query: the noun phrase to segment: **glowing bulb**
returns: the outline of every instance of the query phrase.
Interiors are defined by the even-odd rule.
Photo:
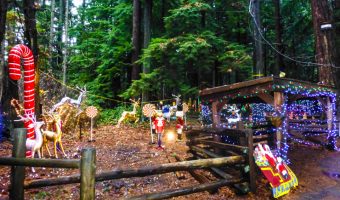
[[[167,141],[172,142],[170,141],[175,141],[175,134],[172,132],[167,132],[166,136],[167,140]]]

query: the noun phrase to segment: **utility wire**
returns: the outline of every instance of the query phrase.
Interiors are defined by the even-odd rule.
[[[312,62],[303,61],[297,60],[285,54],[284,54],[274,47],[264,36],[259,26],[256,21],[254,14],[252,13],[253,1],[255,0],[250,0],[249,6],[249,10],[248,11],[251,16],[251,17],[258,32],[261,37],[274,51],[287,59],[292,61],[298,63],[309,66],[311,65],[322,66],[326,66],[334,68],[340,69],[340,67],[333,64],[324,64]]]

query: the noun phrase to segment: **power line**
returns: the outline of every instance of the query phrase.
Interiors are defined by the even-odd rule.
[[[261,37],[274,51],[287,59],[297,63],[309,66],[311,65],[320,66],[328,66],[334,68],[340,69],[340,67],[333,64],[324,64],[312,62],[303,61],[297,60],[281,52],[277,49],[275,48],[273,44],[268,41],[264,36],[259,26],[256,21],[255,17],[251,10],[253,5],[252,5],[254,0],[250,0],[249,7],[248,11],[251,16],[251,17],[258,32]]]

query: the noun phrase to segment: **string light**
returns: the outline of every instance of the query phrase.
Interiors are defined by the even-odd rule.
[[[243,117],[246,128],[253,128],[259,125],[264,125],[268,124],[266,118],[266,113],[271,113],[283,119],[281,127],[276,128],[270,128],[266,130],[256,130],[254,135],[272,134],[278,131],[282,133],[282,142],[278,141],[276,155],[281,157],[289,164],[288,154],[287,156],[289,148],[288,141],[293,141],[301,144],[315,146],[320,146],[320,144],[309,142],[295,137],[288,132],[292,129],[301,133],[306,137],[327,135],[327,144],[329,148],[337,150],[335,137],[336,135],[336,93],[330,88],[318,86],[314,87],[290,81],[288,83],[282,84],[274,84],[263,87],[256,87],[250,91],[240,91],[233,93],[226,94],[219,99],[220,102],[227,100],[245,99],[257,96],[260,93],[270,93],[270,91],[278,91],[283,93],[284,97],[284,102],[279,111],[275,111],[272,105],[261,103],[254,103],[250,104],[252,115],[252,120],[246,121],[245,115]],[[292,103],[288,103],[288,95],[298,95],[306,98],[304,99],[298,100]],[[328,106],[324,108],[319,100],[315,100],[319,97],[325,97],[329,98]],[[293,120],[288,122],[289,114],[294,112],[296,116],[294,118],[300,119],[296,121]],[[228,143],[235,144],[231,137],[222,137],[223,140]],[[324,112],[329,112],[327,115],[328,120],[316,119],[314,118],[320,118]],[[205,99],[202,101],[206,106],[215,100],[211,99]],[[226,113],[222,112],[219,116],[226,117]],[[204,111],[206,116],[211,116],[211,113]],[[324,127],[328,124],[331,124],[330,129]],[[205,109],[209,109],[207,107],[202,107],[202,112]],[[313,119],[308,119],[308,117],[313,117]],[[221,124],[220,127],[226,127]]]

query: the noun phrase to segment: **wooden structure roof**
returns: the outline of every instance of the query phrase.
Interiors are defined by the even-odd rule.
[[[274,92],[287,92],[288,94],[299,95],[300,98],[307,97],[303,95],[303,93],[314,94],[319,97],[324,96],[331,96],[328,94],[336,94],[335,88],[325,85],[321,85],[304,81],[292,79],[271,76],[227,85],[225,85],[211,88],[207,88],[200,91],[200,95],[203,101],[209,100],[213,101],[217,99],[228,99],[228,101],[232,99],[238,100],[239,99],[247,99],[251,102],[253,99],[255,102],[258,97],[263,100],[264,99],[268,99],[268,95],[273,96]],[[265,101],[269,104],[271,102]]]

